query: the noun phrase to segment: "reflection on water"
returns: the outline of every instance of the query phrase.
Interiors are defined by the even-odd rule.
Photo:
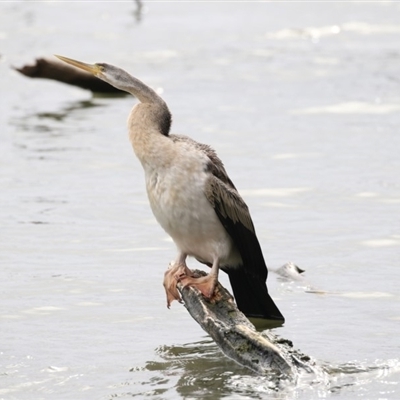
[[[205,340],[181,346],[161,346],[156,349],[156,353],[160,360],[148,362],[144,369],[151,372],[151,378],[144,384],[159,386],[161,381],[166,384],[166,389],[173,386],[176,393],[185,398],[213,398],[217,399],[231,396],[233,393],[254,396],[254,392],[252,388],[248,387],[243,387],[237,390],[235,381],[238,377],[252,379],[257,379],[255,375],[250,371],[225,357],[212,340]],[[279,382],[272,379],[265,382],[267,390],[275,391]],[[148,395],[146,391],[137,395]]]
[[[87,100],[82,100],[71,102],[55,111],[49,112],[45,112],[29,113],[22,118],[14,119],[10,119],[10,123],[22,129],[27,131],[32,130],[38,131],[53,132],[52,126],[47,124],[52,120],[59,122],[63,122],[66,118],[70,118],[72,113],[76,111],[81,111],[85,109],[89,109],[99,107],[104,107],[105,105],[98,103],[94,101],[95,95],[93,99]],[[37,123],[32,125],[33,120],[37,118],[39,120],[50,120],[50,121],[46,121],[47,125]]]
[[[175,391],[183,398],[216,399],[234,399],[243,396],[258,399],[264,399],[267,394],[269,399],[291,399],[296,398],[301,394],[307,398],[324,398],[331,394],[338,394],[349,395],[352,391],[370,383],[378,383],[390,389],[397,379],[395,374],[400,372],[400,360],[391,360],[384,362],[378,361],[369,366],[362,363],[351,362],[336,366],[323,362],[316,362],[312,369],[303,369],[295,381],[284,379],[276,374],[272,373],[268,376],[259,376],[223,356],[217,346],[209,339],[181,346],[161,346],[156,349],[156,355],[160,360],[147,362],[144,367],[135,367],[130,370],[134,375],[139,375],[146,371],[150,373],[150,378],[142,382],[143,390],[135,391],[128,391],[133,396],[150,397],[163,394],[168,398],[173,398]],[[134,378],[130,382],[126,382],[126,386],[134,386],[138,380]],[[125,396],[128,392],[112,394],[116,398]]]
[[[68,105],[56,112],[40,112],[34,115],[40,119],[51,119],[57,121],[63,121],[66,117],[70,117],[72,112],[77,110],[88,109],[96,107],[104,107],[104,105],[96,103],[92,100],[82,100],[84,101],[79,101],[68,104]]]
[[[77,118],[75,114],[81,115],[86,110],[100,108],[107,106],[94,99],[70,102],[54,111],[44,112],[28,112],[24,115],[17,118],[10,118],[9,124],[16,130],[13,146],[22,151],[18,153],[28,160],[51,161],[58,161],[57,156],[67,152],[72,153],[70,157],[76,157],[76,154],[87,150],[89,146],[70,139],[77,132],[71,132],[71,128],[66,121]]]
[[[157,349],[158,355],[162,358],[162,362],[146,364],[146,368],[161,373],[164,371],[174,371],[179,378],[175,385],[177,392],[184,397],[189,396],[194,396],[200,398],[210,392],[214,393],[217,397],[225,392],[229,386],[229,380],[233,375],[238,374],[245,376],[252,373],[239,366],[232,361],[223,356],[214,343],[210,340],[198,342],[184,346],[163,346]]]

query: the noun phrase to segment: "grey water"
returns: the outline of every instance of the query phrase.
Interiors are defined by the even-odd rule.
[[[376,2],[144,2],[139,10],[136,2],[1,2],[0,8],[0,399],[118,399],[141,398],[168,399],[309,399],[328,398],[400,399],[400,77],[400,4],[394,1]],[[161,92],[174,116],[173,130],[215,147],[234,182],[249,206],[270,272],[267,286],[286,319],[285,326],[272,330],[315,360],[323,373],[318,376],[301,376],[296,384],[281,385],[268,376],[259,377],[226,358],[178,302],[168,311],[162,285],[163,272],[175,255],[175,247],[155,221],[147,204],[142,169],[131,150],[126,131],[126,118],[135,101],[132,97],[103,97],[53,81],[27,78],[12,69],[57,54],[88,62],[108,62],[121,67]],[[284,279],[273,271],[290,260],[306,271],[301,279]],[[222,283],[229,288],[226,276],[221,276]]]

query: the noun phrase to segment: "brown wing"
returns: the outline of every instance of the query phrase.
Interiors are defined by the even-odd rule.
[[[226,229],[230,232],[227,228],[231,225],[237,227],[241,226],[250,232],[252,232],[255,238],[254,228],[248,208],[236,189],[233,183],[228,176],[223,164],[213,148],[208,145],[200,143],[184,135],[168,135],[175,143],[182,142],[194,147],[201,151],[208,157],[209,161],[205,169],[211,174],[205,189],[205,195],[212,205]]]
[[[168,136],[175,142],[182,142],[187,143],[201,151],[208,157],[210,161],[207,165],[207,170],[213,175],[220,179],[223,182],[230,187],[236,189],[233,183],[230,179],[227,174],[224,166],[222,162],[212,147],[206,144],[200,143],[194,140],[189,137],[182,135],[178,135],[172,134]]]
[[[247,205],[245,203],[236,190],[223,182],[212,174],[209,179],[206,186],[205,193],[223,226],[231,237],[242,258],[242,266],[239,268],[225,269],[229,276],[229,278],[239,309],[249,317],[257,317],[282,321],[285,319],[268,293],[266,282],[268,272],[259,242],[257,238]]]
[[[249,211],[248,207],[235,188],[224,182],[214,174],[210,176],[205,189],[205,195],[217,213],[224,226],[229,224],[235,226],[241,226],[254,234],[254,228]]]
[[[260,245],[256,235],[253,223],[247,205],[236,190],[223,182],[217,176],[211,174],[205,189],[205,195],[214,209],[223,226],[231,237],[240,254],[247,273],[256,276],[264,282],[267,276],[267,270]]]

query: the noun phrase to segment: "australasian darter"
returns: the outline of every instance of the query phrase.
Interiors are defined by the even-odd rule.
[[[168,308],[173,300],[181,300],[176,284],[179,280],[184,286],[188,285],[195,286],[208,298],[212,297],[218,278],[219,269],[227,272],[238,307],[246,316],[284,321],[283,316],[268,293],[266,282],[268,272],[248,208],[225,171],[223,164],[211,147],[197,142],[185,136],[170,134],[171,114],[164,100],[151,88],[122,69],[104,63],[88,64],[57,55],[61,60],[91,73],[119,89],[130,93],[138,99],[139,103],[134,106],[128,118],[129,137],[135,153],[142,165],[145,173],[146,188],[151,208],[158,222],[174,241],[178,249],[178,256],[175,263],[165,274],[164,281]],[[186,264],[187,256],[195,257],[198,261],[211,267],[210,273],[205,277],[195,278]]]

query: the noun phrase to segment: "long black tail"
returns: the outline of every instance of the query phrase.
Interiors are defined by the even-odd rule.
[[[254,275],[246,271],[245,265],[238,268],[231,268],[227,271],[236,302],[239,309],[241,311],[248,317],[276,320],[284,321],[284,317],[279,310],[270,296],[265,281]]]

